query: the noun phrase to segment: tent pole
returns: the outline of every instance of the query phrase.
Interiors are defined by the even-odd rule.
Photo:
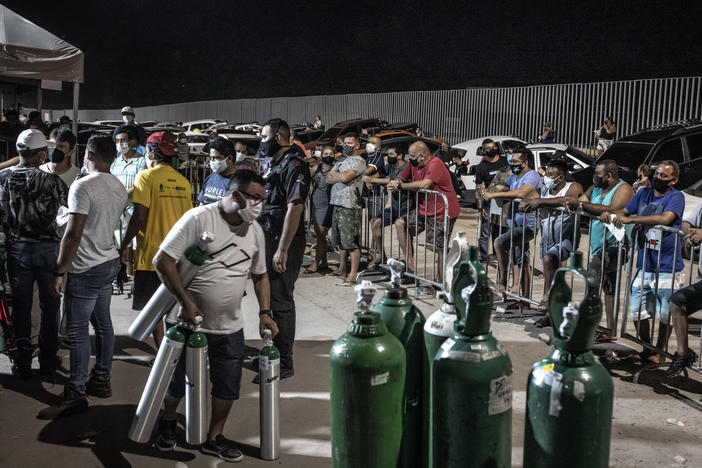
[[[37,88],[37,111],[42,112],[43,102],[43,94],[41,86],[41,81],[39,81],[39,84]],[[43,115],[42,117],[42,122],[43,120]]]
[[[80,84],[78,82],[74,82],[73,93],[73,126],[73,132],[77,137],[78,133],[77,128],[78,122],[78,118],[79,96],[79,88]]]

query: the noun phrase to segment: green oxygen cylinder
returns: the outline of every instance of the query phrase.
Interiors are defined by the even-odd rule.
[[[373,284],[366,280],[356,287],[359,311],[355,313],[346,333],[335,342],[330,353],[332,460],[335,468],[380,468],[395,467],[399,459],[402,435],[403,394],[405,379],[406,353],[400,341],[388,331],[379,314],[369,310],[374,293]]]
[[[391,273],[391,282],[380,301],[373,306],[372,311],[378,313],[392,335],[396,337],[404,347],[406,355],[406,367],[403,408],[403,427],[401,449],[398,467],[402,468],[413,467],[422,467],[422,449],[424,445],[422,434],[422,426],[424,398],[423,379],[424,369],[427,365],[423,339],[424,316],[413,304],[407,293],[407,289],[401,287],[401,274],[404,269],[404,264],[400,261],[389,258],[388,263]]]
[[[558,268],[550,287],[548,308],[554,332],[554,347],[549,357],[534,364],[528,380],[523,464],[524,468],[531,467],[605,468],[609,466],[609,460],[614,387],[612,378],[591,351],[597,326],[601,320],[602,309],[597,280],[582,268],[582,252],[571,254],[569,267]],[[583,300],[579,303],[572,301],[572,290],[568,283],[578,277],[585,281],[585,292]]]
[[[437,352],[446,339],[452,336],[456,313],[454,300],[458,298],[453,295],[455,282],[457,287],[465,280],[461,279],[457,284],[459,267],[468,255],[468,241],[465,233],[459,232],[453,237],[446,260],[446,268],[444,274],[444,291],[440,294],[444,302],[439,309],[432,313],[427,319],[424,325],[424,342],[426,354],[426,363],[424,375],[424,394],[428,395],[427,403],[424,407],[424,431],[423,436],[425,448],[423,458],[425,466],[433,467],[432,444],[432,400],[433,396],[432,383],[433,360]]]
[[[512,363],[504,347],[495,339],[490,331],[490,317],[492,310],[493,298],[486,273],[478,261],[478,249],[471,245],[467,260],[460,265],[458,276],[468,278],[468,284],[462,291],[462,298],[467,307],[463,310],[456,309],[460,317],[456,320],[454,336],[445,341],[435,356],[433,374],[433,466],[442,468],[463,467],[480,467],[511,468],[512,386]]]

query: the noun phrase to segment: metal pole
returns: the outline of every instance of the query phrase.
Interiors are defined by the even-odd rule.
[[[73,132],[76,136],[78,135],[79,105],[79,99],[80,83],[74,81],[73,94],[73,117],[72,122],[73,120],[72,127]]]

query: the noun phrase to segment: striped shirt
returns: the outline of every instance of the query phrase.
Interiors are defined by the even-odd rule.
[[[111,166],[110,171],[124,186],[127,191],[133,188],[136,177],[139,172],[147,169],[145,157],[140,155],[134,156],[128,160],[124,160],[120,152]],[[130,200],[127,204],[127,211],[131,214],[133,211],[133,205]]]

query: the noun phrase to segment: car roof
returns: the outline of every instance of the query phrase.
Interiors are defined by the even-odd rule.
[[[664,138],[677,134],[683,134],[690,130],[695,130],[702,129],[702,122],[693,118],[692,120],[679,121],[663,124],[642,129],[635,133],[622,137],[617,141],[626,142],[646,143],[653,144]]]
[[[201,119],[199,120],[195,120],[191,121],[183,122],[183,126],[191,125],[193,124],[208,123],[213,122],[217,123],[226,121],[219,119]]]
[[[338,122],[333,125],[334,127],[338,127],[344,125],[351,125],[365,123],[374,123],[379,122],[379,119],[375,118],[357,118],[359,119],[354,119],[343,121]]]
[[[452,147],[462,149],[469,149],[478,146],[482,145],[482,141],[485,139],[491,139],[494,141],[498,142],[506,140],[514,140],[526,143],[518,137],[503,135],[491,135],[466,141],[452,145]]]

